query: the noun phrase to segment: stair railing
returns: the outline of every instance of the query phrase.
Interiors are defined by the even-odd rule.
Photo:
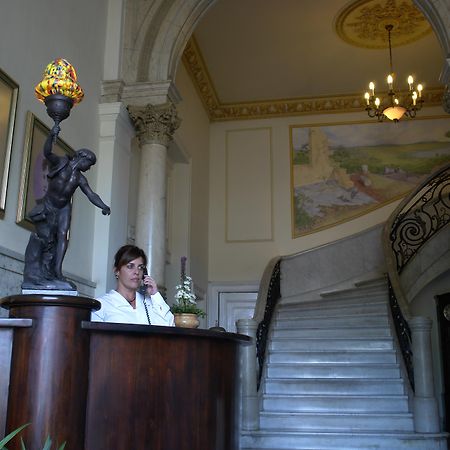
[[[413,390],[415,385],[411,333],[408,321],[410,317],[409,305],[401,283],[400,275],[407,265],[423,245],[450,222],[450,164],[447,164],[427,178],[422,184],[402,201],[387,221],[384,230],[384,237],[383,242],[389,281],[389,298],[392,315],[403,358],[411,386]]]
[[[250,345],[241,349],[242,397],[241,422],[241,429],[247,431],[255,430],[259,429],[259,425],[260,393],[258,393],[262,375],[270,324],[277,301],[280,297],[280,264],[281,258],[275,256],[267,265],[262,277],[256,303],[254,315],[252,319],[239,319],[236,324],[238,333],[246,334],[252,338]]]
[[[389,278],[388,276],[389,300],[390,308],[393,321],[396,332],[407,374],[412,389],[414,392],[414,374],[413,361],[412,342],[411,331],[408,323],[404,317],[398,303]]]
[[[384,250],[389,277],[400,309],[407,319],[410,315],[409,305],[401,285],[400,275],[407,265],[425,243],[450,222],[450,164],[447,164],[429,177],[414,191],[402,201],[387,221],[384,230]]]
[[[256,334],[256,354],[258,366],[257,371],[257,388],[259,391],[263,370],[269,331],[273,315],[277,302],[281,296],[280,287],[280,269],[281,257],[275,257],[270,260],[264,272],[260,285],[253,319],[258,323]]]

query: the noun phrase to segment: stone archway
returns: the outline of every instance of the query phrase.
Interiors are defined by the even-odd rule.
[[[192,34],[198,21],[208,8],[216,0],[157,0],[153,2],[140,2],[136,0],[131,0],[127,6],[125,21],[125,35],[123,49],[123,58],[122,71],[125,83],[143,83],[148,82],[157,83],[173,79],[185,45]]]
[[[159,83],[174,79],[179,61],[185,46],[201,17],[216,0],[158,0],[149,4],[134,0],[129,2],[127,9],[128,16],[126,20],[124,55],[125,64],[123,70],[125,83]],[[416,5],[422,12],[430,23],[441,45],[443,56],[443,69],[441,77],[442,84],[448,84],[450,80],[450,8],[447,0],[414,0]]]

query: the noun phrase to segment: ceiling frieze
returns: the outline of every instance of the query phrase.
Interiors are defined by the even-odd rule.
[[[297,98],[266,101],[230,103],[221,103],[216,93],[210,76],[194,37],[190,37],[183,54],[183,62],[196,88],[211,121],[242,120],[292,116],[354,112],[364,111],[365,102],[362,94],[343,95],[328,97]],[[427,106],[434,106],[441,105],[444,89],[440,87],[434,88],[427,87],[423,95],[424,101]],[[400,97],[403,92],[399,92]]]
[[[208,113],[211,119],[212,112],[221,106],[211,79],[197,43],[194,36],[192,36],[187,43],[182,58],[184,64],[193,82]]]

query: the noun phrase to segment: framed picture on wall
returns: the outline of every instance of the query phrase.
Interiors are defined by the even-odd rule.
[[[0,190],[0,218],[4,217],[6,202],[7,189],[10,161],[13,137],[19,86],[7,74],[0,70]]]
[[[396,123],[360,122],[335,124],[299,125],[290,127],[292,234],[294,238],[344,223],[403,197],[437,169],[450,161],[450,117],[442,116],[403,121]]]
[[[25,139],[23,155],[17,215],[16,219],[16,223],[30,230],[33,230],[33,224],[27,217],[32,208],[41,201],[47,190],[47,175],[49,167],[48,162],[43,153],[44,144],[50,132],[49,128],[32,113],[27,112]],[[73,156],[75,152],[68,144],[58,137],[56,142],[53,147],[53,152],[61,156],[66,155]]]

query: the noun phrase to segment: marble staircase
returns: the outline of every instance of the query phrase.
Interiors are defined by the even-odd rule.
[[[289,302],[280,301],[272,327],[264,374],[261,386],[260,430],[241,433],[241,450],[259,449],[324,450],[376,449],[395,450],[411,449],[424,450],[443,450],[448,448],[444,434],[419,434],[414,432],[414,422],[411,407],[411,392],[408,381],[404,376],[389,311],[387,285],[384,279],[360,284],[351,289],[323,294],[320,300],[301,303],[291,298]]]

